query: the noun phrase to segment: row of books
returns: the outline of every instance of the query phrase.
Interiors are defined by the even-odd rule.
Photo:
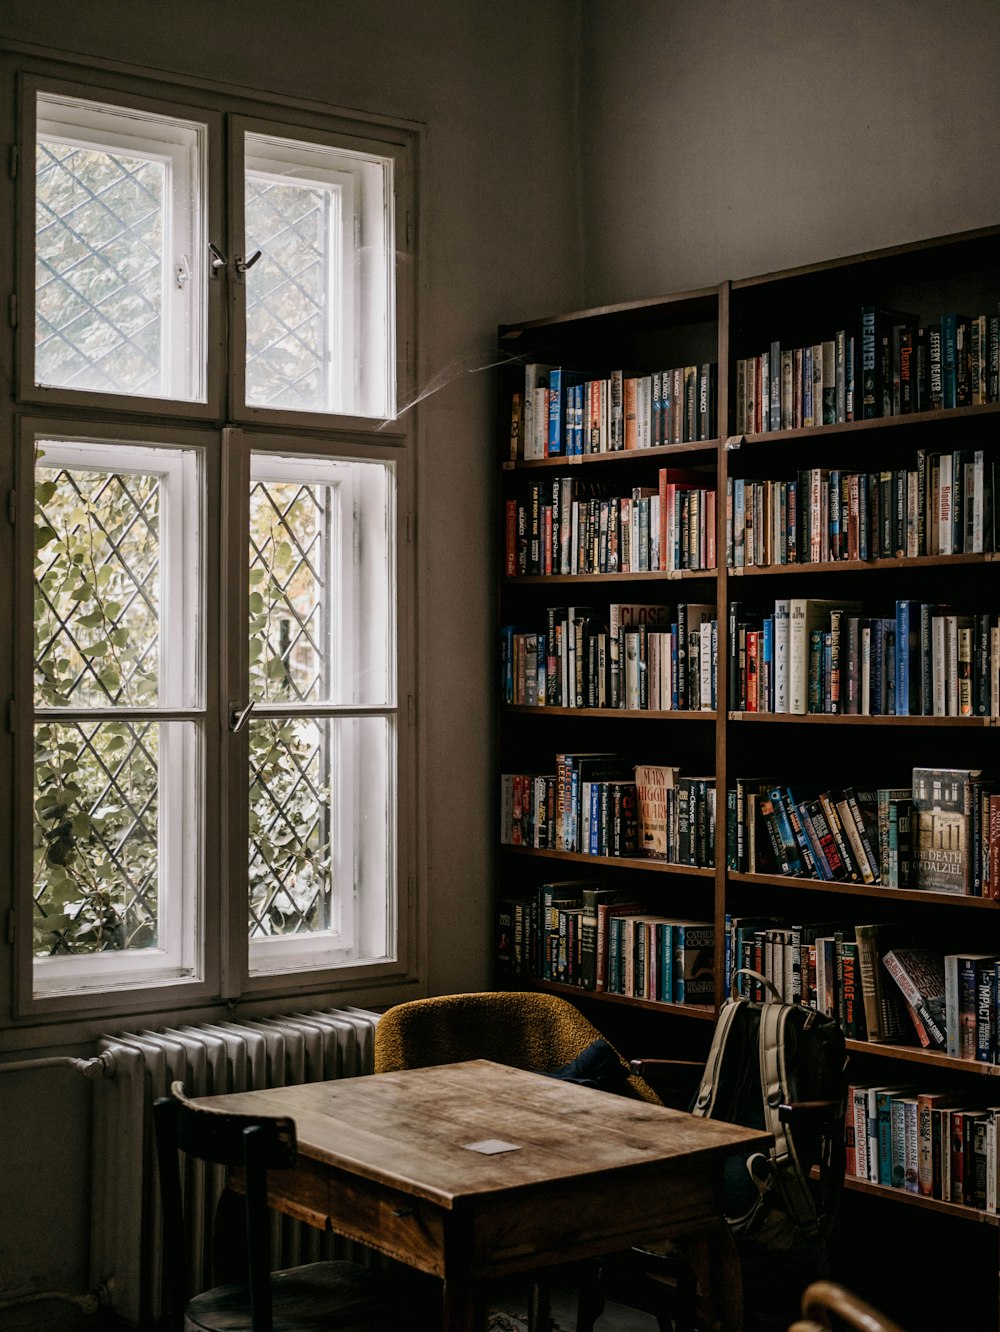
[[[647,856],[684,866],[713,867],[716,806],[715,777],[682,776],[678,767],[656,764],[635,764],[617,754],[557,754],[555,774],[501,774],[501,843],[600,856]]]
[[[918,450],[915,468],[862,472],[823,468],[801,469],[790,479],[748,480],[731,477],[727,482],[727,558],[729,567],[767,567],[773,565],[980,553],[997,549],[997,519],[994,498],[1000,488],[1000,461],[979,449],[937,453]]]
[[[713,605],[682,603],[676,607],[613,603],[608,607],[547,607],[545,630],[522,631],[511,625],[501,629],[501,686],[504,703],[575,708],[611,708],[627,710],[714,710],[716,703],[717,624]]]
[[[861,309],[860,328],[837,330],[833,337],[802,347],[784,348],[775,340],[759,355],[736,360],[735,432],[761,433],[1000,402],[1000,318],[995,314],[972,316],[945,313],[936,321],[923,323],[917,315],[867,306]]]
[[[847,1038],[875,1043],[918,1044],[959,1059],[994,1065],[1000,1063],[997,1016],[1000,1011],[1000,956],[967,951],[947,953],[938,948],[895,941],[901,932],[890,924],[849,924],[842,922],[785,923],[775,918],[726,915],[724,990],[756,999],[775,997],[789,1003],[801,1003],[836,1019]]]
[[[716,491],[705,484],[708,475],[690,470],[661,468],[655,486],[635,487],[626,495],[609,494],[609,483],[562,476],[541,482],[529,482],[523,497],[507,499],[505,506],[505,568],[507,575],[554,575],[670,571],[682,569],[714,569],[716,561]]]
[[[629,375],[618,369],[603,377],[540,363],[526,363],[523,384],[512,396],[509,457],[511,461],[615,452],[714,439],[717,434],[717,366],[714,362]]]
[[[858,602],[809,599],[778,599],[767,613],[750,612],[739,600],[729,604],[729,709],[765,713],[980,717],[1000,715],[1000,618],[995,612],[955,613],[951,607],[908,599],[897,600],[891,616],[864,615]]]
[[[875,1184],[992,1213],[1000,1212],[1000,1155],[997,1138],[1000,1107],[984,1106],[984,1098],[956,1088],[929,1090],[918,1083],[887,1085],[850,1084],[845,1124],[846,1174]]]
[[[727,794],[727,863],[732,870],[934,891],[969,896],[1000,897],[1000,797],[996,784],[984,780],[980,770],[914,768],[911,787],[868,789],[818,790],[741,777]]]
[[[570,880],[541,884],[535,892],[501,899],[499,904],[498,959],[503,974],[530,977],[661,1002],[712,1004],[714,993],[714,928],[713,924],[649,913],[625,891],[591,881]]]

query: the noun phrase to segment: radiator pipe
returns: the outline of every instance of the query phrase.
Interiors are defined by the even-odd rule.
[[[40,1069],[50,1067],[74,1067],[88,1079],[93,1080],[106,1076],[114,1076],[116,1069],[115,1057],[109,1050],[100,1055],[86,1060],[69,1056],[56,1056],[4,1063],[0,1063],[0,1073]]]
[[[108,1290],[104,1287],[76,1295],[60,1291],[48,1291],[4,1298],[0,1299],[0,1311],[38,1302],[58,1302],[70,1304],[78,1308],[86,1315],[92,1315],[109,1304]]]

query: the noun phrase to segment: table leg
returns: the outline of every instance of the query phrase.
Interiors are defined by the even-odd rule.
[[[487,1332],[487,1302],[482,1283],[474,1278],[470,1235],[471,1227],[466,1220],[465,1225],[453,1224],[446,1228],[444,1252],[445,1272],[442,1295],[442,1332]]]
[[[729,1227],[723,1222],[700,1235],[685,1239],[683,1246],[695,1272],[698,1289],[707,1300],[714,1326],[721,1332],[741,1332],[743,1324],[743,1301],[741,1269],[737,1250]]]

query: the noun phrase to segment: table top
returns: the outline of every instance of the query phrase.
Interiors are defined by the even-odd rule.
[[[199,1102],[236,1113],[286,1115],[295,1120],[300,1155],[451,1209],[467,1200],[596,1175],[716,1158],[733,1151],[770,1145],[770,1135],[580,1086],[484,1060],[203,1098]],[[500,1146],[501,1150],[474,1150],[471,1144]]]

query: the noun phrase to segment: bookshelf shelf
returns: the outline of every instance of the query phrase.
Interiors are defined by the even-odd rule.
[[[927,906],[956,906],[982,910],[989,912],[1000,910],[1000,901],[989,898],[934,892],[918,889],[888,888],[851,882],[821,880],[792,876],[737,872],[730,870],[727,874],[728,882],[766,886],[775,886],[797,890],[838,894],[860,898],[882,899],[888,901],[917,903]]]
[[[970,717],[867,715],[813,713],[803,714],[729,711],[727,715],[729,721],[737,723],[753,723],[758,722],[798,725],[809,725],[919,727],[979,729],[1000,726],[1000,718],[978,716]]]
[[[845,933],[821,955],[825,975],[853,956],[857,997],[871,999],[872,951],[909,944],[1000,956],[1000,899],[728,869],[726,811],[738,785],[756,822],[740,845],[766,869],[786,858],[769,854],[780,839],[794,865],[793,844],[848,861],[903,852],[914,768],[981,770],[1000,785],[1000,755],[992,737],[1000,718],[983,714],[984,680],[993,694],[1000,612],[1000,358],[989,350],[1000,344],[1000,226],[641,302],[500,327],[501,346],[511,354],[500,396],[497,626],[528,638],[568,631],[552,612],[559,602],[587,601],[584,636],[615,603],[645,603],[648,624],[669,626],[668,654],[677,652],[684,602],[713,623],[713,711],[497,706],[504,774],[554,773],[554,754],[609,749],[636,764],[667,766],[716,788],[714,868],[503,845],[496,850],[498,895],[516,906],[547,883],[608,887],[651,916],[708,921],[714,926],[715,1004],[697,1009],[509,976],[511,980],[615,1005],[614,1028],[646,1037],[648,1009],[658,1023],[697,1017],[679,1036],[696,1050],[724,1001],[724,968],[738,927],[742,962],[756,954],[790,989],[816,965],[805,940]],[[619,375],[652,382],[632,388],[638,439],[668,439],[665,367],[700,369],[717,362],[715,421],[692,431],[687,379],[682,382],[686,443],[566,457],[510,461],[514,394],[526,401],[543,380],[525,378],[525,365],[573,367],[587,384],[606,378],[609,403]],[[715,490],[715,534],[687,562],[718,560],[719,568],[608,574],[504,574],[544,566],[563,500],[553,482],[562,470],[574,504],[571,542],[586,521],[602,567],[614,531],[623,557],[627,512],[654,533],[654,504],[684,488]],[[1000,1104],[999,1067],[924,1049],[869,1005],[865,1020],[914,1045],[848,1040],[849,1078],[956,1092],[971,1105]],[[920,671],[898,676],[918,706],[945,674],[948,708],[969,689],[977,716],[893,715],[895,630],[914,606],[934,609],[916,624]],[[969,392],[985,399],[947,409],[943,353],[941,397],[931,383],[934,325],[969,311]],[[801,687],[804,656],[808,687],[833,698],[836,679],[882,703],[882,715],[741,711],[784,670],[779,698],[817,697]],[[1000,1229],[1000,1216],[849,1179],[848,1190],[926,1210],[919,1223],[943,1227],[962,1219]],[[935,409],[906,412],[902,349],[913,331],[894,317],[880,333],[873,382],[863,383],[862,310],[868,338],[882,311],[914,311],[912,403]],[[784,419],[810,419],[808,364],[829,424],[766,432],[776,363],[782,388],[775,408]],[[634,623],[617,612],[592,631],[586,670],[608,670],[607,690],[582,697],[612,698],[610,629]],[[726,546],[759,561],[792,553],[883,552],[880,558],[725,566]],[[607,930],[620,951],[635,936],[635,958],[672,937],[662,925]],[[796,694],[792,694],[792,603],[832,603],[837,621],[821,606],[798,611]],[[787,831],[766,787],[753,773],[792,791]],[[964,828],[966,839],[987,836],[992,812],[988,799]],[[610,438],[594,414],[594,396],[583,399],[587,440]],[[994,378],[972,378],[975,339]],[[701,722],[691,726],[614,727],[616,721]],[[847,421],[865,403],[896,414]],[[648,528],[626,506],[650,497]],[[690,526],[710,511],[704,495],[684,518]],[[646,660],[647,671],[663,670],[662,641]],[[955,335],[955,401],[961,403],[959,346]],[[787,373],[799,383],[786,418]],[[876,922],[904,936],[858,929]],[[532,728],[525,715],[560,719]],[[832,390],[826,360],[834,346]],[[988,878],[988,855],[974,877]],[[858,372],[849,380],[852,343]]]
[[[526,472],[560,470],[565,468],[598,467],[626,463],[639,464],[652,460],[664,461],[682,454],[688,461],[699,455],[707,459],[715,459],[720,441],[713,439],[639,449],[622,450],[613,452],[572,455],[562,455],[540,459],[509,461],[503,463],[503,471],[508,472]]]
[[[703,570],[680,569],[682,570],[604,573],[570,574],[515,575],[505,579],[505,583],[511,585],[575,585],[597,583],[615,583],[708,580],[714,580],[717,575],[717,569]]]
[[[707,711],[684,709],[656,710],[652,709],[582,708],[569,708],[539,705],[502,704],[503,713],[568,717],[590,717],[620,720],[678,720],[716,722],[716,711]]]
[[[689,866],[639,857],[616,857],[598,856],[582,853],[505,844],[500,849],[505,853],[564,862],[643,871],[660,874],[695,876],[714,880],[716,872],[712,868]]]
[[[826,574],[889,570],[924,569],[940,567],[981,566],[995,562],[1000,556],[992,552],[947,555],[881,558],[867,561],[847,560],[759,566],[746,566],[727,569],[727,577],[740,578],[765,576]]]
[[[590,999],[613,1005],[643,1009],[655,1012],[666,1013],[681,1017],[711,1022],[715,1022],[716,1012],[714,1006],[671,1003],[638,998],[601,991],[586,991],[577,986],[534,979],[531,983],[533,988],[560,994],[570,998],[584,994]]]
[[[1000,414],[1000,402],[930,411],[915,412],[895,417],[881,417],[833,424],[735,436],[727,440],[727,448],[771,446],[787,441],[823,440],[829,436],[903,429],[925,426],[946,425],[965,419]]]
[[[992,1227],[1000,1227],[1000,1216],[972,1207],[948,1202],[867,1181],[855,1176],[846,1176],[845,1187],[850,1190],[887,1200],[940,1213],[958,1220],[976,1222]]]
[[[863,1055],[927,1065],[953,1072],[991,1077],[1000,1076],[1000,1065],[989,1064],[977,1061],[961,1059],[940,1051],[894,1044],[847,1039],[846,1044],[848,1050]]]

